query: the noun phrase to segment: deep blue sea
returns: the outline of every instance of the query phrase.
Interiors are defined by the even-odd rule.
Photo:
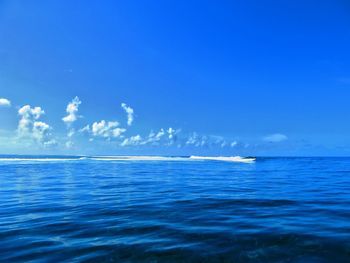
[[[60,157],[52,159],[12,159],[20,156],[1,156],[0,164],[0,262],[308,262],[350,262],[350,158],[259,158],[252,164],[215,161],[166,160],[159,161],[100,160]]]

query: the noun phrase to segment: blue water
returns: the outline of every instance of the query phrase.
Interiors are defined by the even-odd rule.
[[[222,162],[218,161],[109,161],[73,158],[68,160],[61,159],[47,160],[15,160],[0,159],[0,262],[350,262],[350,158],[259,158],[252,164]]]

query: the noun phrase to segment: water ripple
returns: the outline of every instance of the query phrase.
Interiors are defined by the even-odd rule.
[[[131,162],[115,161],[109,162],[76,158],[70,161],[10,162],[0,165],[1,180],[0,185],[0,262],[350,262],[350,159],[342,158],[259,158],[255,164],[175,161],[148,162],[138,161]]]

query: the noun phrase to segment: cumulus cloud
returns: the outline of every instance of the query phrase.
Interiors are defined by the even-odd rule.
[[[10,100],[9,100],[5,98],[0,98],[0,107],[10,107],[11,105],[11,104]]]
[[[229,144],[225,141],[222,141],[220,145],[221,148],[223,148],[227,146]]]
[[[203,136],[199,135],[195,132],[193,132],[187,139],[187,140],[185,144],[188,145],[197,147],[204,146],[208,144],[208,138],[207,136]]]
[[[18,115],[19,113],[20,118],[17,130],[18,136],[21,138],[27,138],[32,139],[37,142],[42,144],[44,146],[51,146],[56,144],[55,140],[51,139],[51,132],[52,128],[46,123],[38,120],[41,116],[45,114],[44,110],[40,107],[33,107],[33,108],[29,105],[25,105],[18,110]]]
[[[127,125],[130,126],[132,125],[134,118],[134,110],[130,107],[128,106],[124,103],[122,103],[121,106],[127,114]]]
[[[164,129],[163,128],[159,130],[160,131],[156,133],[152,131],[149,133],[148,137],[141,142],[142,145],[150,144],[154,145],[158,144],[160,140],[164,137],[166,133]]]
[[[90,132],[90,125],[87,125],[82,128],[78,130],[80,131],[77,131],[82,133],[86,132]]]
[[[157,131],[151,131],[148,135],[140,134],[132,136],[127,134],[127,126],[121,127],[119,121],[109,121],[103,120],[94,122],[79,129],[71,125],[78,120],[80,116],[78,114],[81,102],[77,96],[69,103],[66,108],[67,115],[61,119],[67,126],[67,134],[64,141],[59,141],[61,145],[70,148],[74,145],[74,138],[77,129],[81,133],[86,133],[90,142],[103,138],[106,141],[114,140],[119,146],[164,146],[169,147],[173,146],[178,147],[203,147],[210,148],[215,147],[228,149],[236,147],[239,143],[220,136],[206,135],[200,135],[195,132],[188,135],[179,134],[181,130],[172,127],[166,128],[162,128]],[[52,127],[40,119],[45,113],[41,107],[33,107],[26,105],[17,110],[20,117],[17,130],[18,137],[24,138],[28,138],[32,141],[38,142],[45,146],[50,146],[58,144],[56,140],[52,139]],[[134,119],[134,110],[126,104],[122,102],[121,106],[127,115],[127,125],[132,126]],[[287,136],[280,134],[272,134],[264,138],[265,141],[276,142],[286,140]],[[11,102],[5,99],[0,99],[0,106],[10,106]],[[241,142],[238,147],[241,147]]]
[[[274,134],[272,134],[267,136],[262,139],[267,142],[271,142],[275,143],[284,141],[288,139],[288,137],[286,135],[278,133]]]
[[[74,145],[75,144],[71,141],[67,141],[65,144],[65,147],[68,148],[72,148]]]
[[[107,121],[103,120],[99,122],[94,122],[92,126],[92,133],[94,136],[109,137],[119,137],[122,133],[126,131],[126,129],[121,128],[117,127],[119,126],[119,123],[116,121],[111,121],[105,122]]]
[[[33,108],[29,105],[25,105],[18,110],[18,113],[21,118],[18,125],[18,132],[20,136],[24,136],[31,133],[32,131],[34,122],[42,116],[45,112],[40,108],[42,107],[35,107]]]
[[[237,146],[238,142],[237,141],[233,141],[232,143],[231,141],[230,147],[234,148],[235,147]]]
[[[179,129],[175,129],[171,127],[167,129],[167,133],[168,145],[172,145],[173,143],[177,142],[177,137],[181,130]]]
[[[37,121],[33,123],[33,137],[39,141],[41,141],[50,129],[50,126],[44,122],[38,121]]]
[[[141,145],[158,145],[162,144],[165,145],[169,145],[173,144],[176,140],[177,138],[177,134],[181,131],[170,127],[171,128],[166,129],[162,128],[157,132],[151,131],[148,136],[138,143]]]
[[[124,139],[124,140],[121,144],[121,146],[129,146],[134,145],[132,146],[140,145],[142,141],[142,137],[139,135],[135,135],[137,136],[132,136],[129,138]]]
[[[106,138],[108,139],[121,137],[124,132],[126,132],[126,129],[124,128],[119,127],[119,122],[115,121],[108,121],[102,120],[99,122],[95,122],[91,125],[92,126],[88,125],[78,131],[83,132],[87,132],[91,134],[96,137],[101,137]]]
[[[68,129],[67,138],[68,136],[68,141],[66,142],[66,146],[67,148],[71,148],[73,145],[74,144],[73,141],[71,141],[75,133],[75,129],[72,126],[72,125],[79,117],[78,113],[79,109],[79,105],[82,103],[78,97],[77,96],[69,103],[68,104],[66,108],[67,115],[61,119],[67,125]]]
[[[62,118],[63,122],[64,122],[68,125],[70,125],[77,120],[79,116],[77,115],[79,108],[79,104],[80,106],[81,102],[77,96],[67,105],[66,111],[68,115]]]
[[[151,132],[149,136],[149,138],[152,138],[156,141],[158,141],[162,139],[162,138],[165,134],[165,131],[162,127],[156,134]]]
[[[50,147],[57,146],[58,144],[58,143],[55,139],[51,139],[47,141],[45,141],[43,142],[43,146],[46,147]]]
[[[176,135],[179,131],[180,133],[180,130],[176,130],[171,127],[167,129],[168,139],[171,140],[176,140]]]
[[[195,132],[193,132],[186,138],[185,143],[186,146],[197,147],[218,148],[233,148],[239,145],[237,141],[232,141],[226,138],[221,136],[209,135],[201,135]]]
[[[228,143],[225,139],[224,137],[220,136],[211,136],[209,137],[210,141],[210,146],[215,146],[213,147],[217,146],[221,148],[225,148],[228,144]]]

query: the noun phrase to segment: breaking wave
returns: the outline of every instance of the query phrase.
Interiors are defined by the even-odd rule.
[[[33,162],[66,162],[87,160],[100,161],[217,161],[232,162],[251,163],[255,161],[255,158],[248,158],[237,156],[226,157],[224,156],[191,156],[187,157],[165,156],[78,156],[74,157],[60,156],[4,156],[0,158],[0,162],[26,162],[24,163]]]
[[[238,156],[228,157],[221,156],[217,157],[211,156],[200,156],[180,157],[176,157],[156,156],[96,156],[88,158],[91,159],[95,160],[112,161],[217,161],[236,162],[251,163],[255,161],[255,158],[246,158]]]
[[[221,156],[216,157],[212,156],[190,156],[189,158],[193,160],[208,160],[219,161],[234,162],[238,162],[251,163],[255,161],[257,159],[252,157],[247,158],[238,156],[233,156],[229,157]]]
[[[190,159],[187,157],[175,157],[157,156],[94,156],[88,158],[93,160],[112,161],[185,161]]]
[[[74,161],[88,159],[85,157],[41,157],[37,156],[39,157],[0,157],[0,162],[61,162]]]

